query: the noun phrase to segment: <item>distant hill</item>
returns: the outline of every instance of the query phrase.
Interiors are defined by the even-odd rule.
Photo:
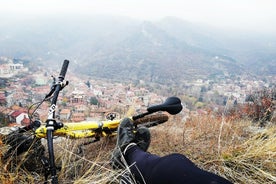
[[[139,79],[148,81],[165,83],[177,81],[184,79],[199,77],[206,77],[210,75],[222,75],[225,73],[233,73],[238,74],[242,72],[242,67],[237,64],[234,59],[218,55],[202,49],[188,45],[184,40],[180,40],[172,36],[152,23],[148,22],[143,22],[128,36],[126,38],[115,44],[109,49],[103,48],[97,52],[95,52],[95,55],[88,59],[85,65],[80,66],[79,70],[92,75],[109,78],[139,80]]]
[[[14,58],[30,60],[34,62],[47,63],[47,66],[54,66],[59,65],[65,59],[71,60],[70,69],[93,76],[121,80],[142,80],[161,83],[178,82],[184,79],[201,77],[206,78],[218,75],[238,75],[245,71],[255,74],[259,74],[276,75],[275,57],[276,59],[276,41],[275,37],[250,34],[246,35],[219,30],[202,25],[198,25],[178,19],[170,17],[164,19],[157,22],[153,22],[139,21],[122,17],[94,17],[70,18],[55,17],[51,19],[41,19],[38,21],[10,22],[0,25],[0,55],[8,56]]]

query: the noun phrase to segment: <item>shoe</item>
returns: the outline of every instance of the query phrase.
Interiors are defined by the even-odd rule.
[[[117,141],[116,146],[112,154],[111,159],[111,165],[113,168],[114,169],[121,169],[125,167],[125,164],[122,162],[124,154],[125,154],[126,150],[130,148],[132,145],[136,145],[135,143],[134,126],[132,122],[129,118],[126,118],[122,120],[117,130]]]
[[[122,120],[118,128],[117,133],[117,140],[116,147],[119,147],[122,152],[125,152],[126,147],[131,143],[133,143],[135,141],[134,128],[133,122],[128,118],[126,118]]]
[[[135,135],[135,142],[139,148],[146,152],[147,151],[151,141],[151,135],[149,129],[145,127],[139,127],[136,132]]]

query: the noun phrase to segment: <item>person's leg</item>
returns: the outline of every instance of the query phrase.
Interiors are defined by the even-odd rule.
[[[209,184],[230,184],[230,182],[214,174],[202,170],[197,167],[188,159],[184,155],[178,154],[172,154],[164,157],[160,157],[149,153],[142,150],[138,147],[136,141],[135,142],[134,127],[132,121],[129,119],[124,119],[120,124],[118,128],[117,144],[113,154],[113,163],[120,162],[125,159],[131,171],[135,178],[139,183],[162,184],[162,183],[167,184],[183,184],[181,183],[194,184],[204,183]],[[122,157],[121,158],[117,153],[120,153]],[[115,160],[118,158],[120,160]]]
[[[130,169],[136,180],[140,183],[151,183],[149,179],[152,172],[153,166],[155,166],[159,161],[160,157],[156,155],[154,155],[144,151],[137,146],[134,146],[129,149],[126,152],[124,157]]]
[[[229,184],[232,183],[223,178],[219,176],[209,172],[203,170],[197,167],[196,165],[183,155],[179,154],[172,154],[167,156],[161,157],[142,151],[139,147],[135,146],[126,151],[125,158],[129,166],[132,173],[135,177],[137,181],[141,183],[162,184],[162,183],[167,184],[167,183],[174,184],[183,184],[181,183],[190,184],[200,184],[204,183],[209,184]]]

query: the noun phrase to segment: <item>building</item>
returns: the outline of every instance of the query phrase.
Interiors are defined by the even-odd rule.
[[[7,78],[11,77],[16,74],[24,72],[27,72],[28,70],[28,68],[26,68],[22,65],[24,64],[16,63],[8,62],[10,63],[1,64],[0,67],[0,77]]]

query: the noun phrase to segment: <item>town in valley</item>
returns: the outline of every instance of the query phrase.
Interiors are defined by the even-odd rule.
[[[183,103],[184,109],[179,116],[186,117],[190,114],[204,112],[204,107],[208,106],[215,110],[221,107],[227,108],[238,104],[246,103],[249,95],[256,91],[275,89],[276,76],[271,76],[259,78],[246,75],[233,78],[228,77],[222,80],[206,79],[197,79],[186,81],[177,89],[171,90],[171,94],[160,90],[154,90],[143,84],[147,82],[142,81],[138,84],[126,82],[116,82],[109,80],[94,79],[91,77],[72,72],[68,70],[65,80],[69,81],[69,85],[60,92],[56,114],[59,119],[64,122],[76,122],[105,119],[108,113],[115,113],[119,119],[127,115],[133,115],[140,112],[145,111],[148,106],[162,103],[168,96],[165,95],[175,96],[176,95],[180,97]],[[58,77],[58,70],[51,70],[39,67],[34,70],[31,66],[26,66],[21,62],[17,62],[10,58],[1,55],[0,60],[0,108],[1,126],[24,126],[30,124],[30,114],[34,109],[33,104],[42,101],[47,93],[49,93],[54,77]],[[44,122],[47,118],[48,110],[50,102],[50,98],[40,106],[35,113],[39,114],[39,118]]]

